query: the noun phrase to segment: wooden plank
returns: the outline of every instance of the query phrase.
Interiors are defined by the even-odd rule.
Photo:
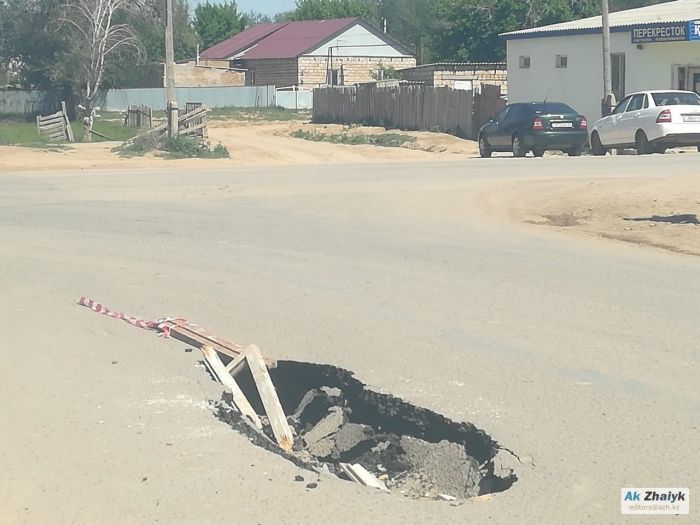
[[[53,118],[49,119],[41,120],[39,124],[42,127],[48,126],[64,122],[64,120],[62,116],[61,117]]]
[[[66,130],[66,135],[69,142],[72,143],[74,142],[74,138],[72,128],[67,113],[65,101],[61,102],[62,113],[65,122]]]
[[[203,123],[183,128],[180,128],[179,133],[181,135],[187,135],[194,134],[206,128],[207,127],[207,123],[205,122]]]
[[[234,377],[239,373],[246,364],[247,360],[245,354],[241,354],[239,357],[232,359],[228,365],[226,365],[226,370]]]
[[[234,403],[240,412],[249,418],[258,429],[262,429],[262,423],[250,404],[245,395],[238,385],[228,372],[219,357],[216,351],[210,346],[205,345],[200,348],[207,363],[214,374],[224,386],[231,390]]]
[[[384,492],[390,492],[384,483],[358,463],[354,464],[339,463],[339,465],[344,472],[354,481],[362,485],[380,490]]]
[[[294,439],[292,432],[285,415],[261,353],[256,346],[252,345],[247,347],[244,351],[248,365],[254,380],[262,402],[269,420],[274,435],[280,448],[288,452],[292,450]]]
[[[53,114],[43,116],[39,116],[39,118],[42,122],[48,120],[52,119],[61,118],[62,116],[61,112],[60,111]]]
[[[113,139],[101,133],[94,130],[89,131],[93,134],[105,139],[109,141],[113,141],[116,139]]]
[[[40,128],[42,132],[51,132],[57,130],[55,129],[59,129],[63,130],[65,126],[65,125],[63,121],[48,125],[42,125]]]

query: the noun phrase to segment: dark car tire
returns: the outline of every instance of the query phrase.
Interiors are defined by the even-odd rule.
[[[490,158],[493,152],[491,147],[487,140],[484,136],[480,135],[478,141],[479,153],[482,158]]]
[[[532,151],[534,156],[537,157],[543,157],[545,152],[545,150],[543,149],[533,149]]]
[[[637,155],[645,155],[650,154],[653,150],[644,131],[638,130],[635,137],[635,146],[637,151]]]
[[[665,154],[667,149],[667,147],[663,146],[657,146],[654,148],[654,152],[658,154]]]
[[[597,156],[602,156],[606,155],[607,151],[603,145],[601,141],[597,132],[593,132],[591,136],[591,151],[592,155]]]
[[[512,141],[512,149],[514,157],[522,157],[526,156],[528,150],[524,148],[522,144],[521,139],[519,135],[514,135]]]
[[[583,149],[581,146],[576,146],[567,150],[567,154],[571,157],[577,157],[582,155]]]

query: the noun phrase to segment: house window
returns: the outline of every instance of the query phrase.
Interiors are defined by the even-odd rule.
[[[625,94],[625,53],[611,53],[611,59],[612,87],[616,100],[621,100]]]
[[[568,66],[568,56],[566,55],[556,55],[555,58],[555,67],[558,68],[567,68]]]
[[[344,84],[344,74],[342,65],[340,69],[328,69],[328,75],[327,83],[331,86],[338,86]]]
[[[519,67],[522,69],[529,69],[531,64],[530,56],[520,56],[519,59]]]

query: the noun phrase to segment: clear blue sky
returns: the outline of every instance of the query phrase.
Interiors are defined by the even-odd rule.
[[[236,3],[240,11],[246,12],[253,11],[269,15],[273,15],[279,12],[287,11],[293,9],[296,3],[295,0],[236,0]],[[190,5],[195,6],[199,3],[203,3],[207,0],[190,0]],[[221,0],[209,0],[213,3],[221,3]]]

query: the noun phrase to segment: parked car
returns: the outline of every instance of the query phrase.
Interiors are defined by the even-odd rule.
[[[588,142],[587,119],[567,105],[557,102],[534,102],[509,104],[480,129],[478,136],[479,152],[482,157],[490,157],[493,152],[512,151],[515,157],[522,157],[532,150],[534,157],[540,157],[548,150],[560,150],[572,156],[579,156]]]
[[[697,146],[700,152],[700,95],[688,91],[660,90],[634,93],[627,96],[614,108],[610,115],[599,120],[592,127],[590,141],[592,154],[597,155],[605,155],[609,149],[635,147],[638,154],[663,153],[669,148],[684,146]]]

